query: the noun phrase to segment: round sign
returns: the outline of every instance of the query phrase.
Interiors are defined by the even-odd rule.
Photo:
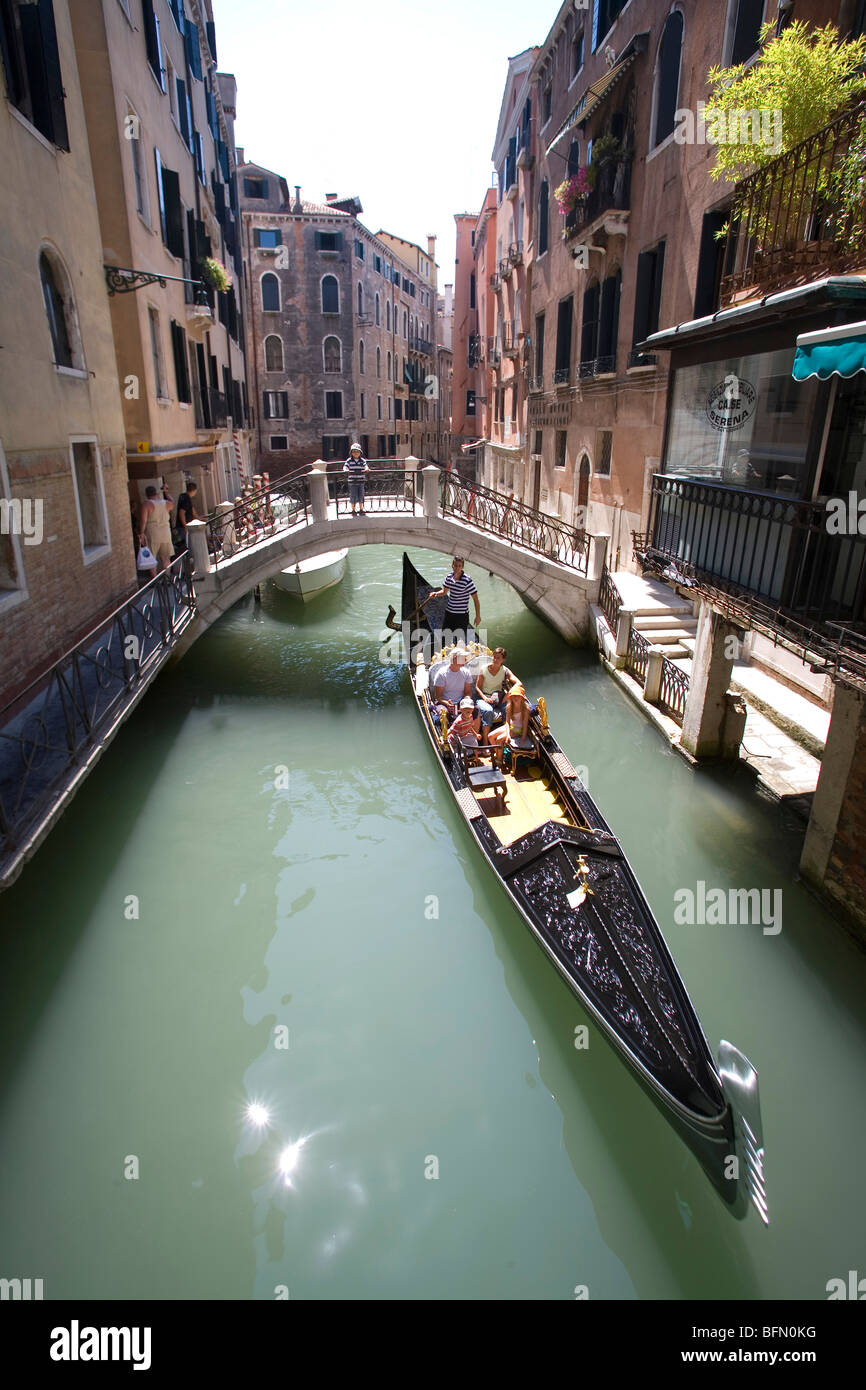
[[[706,406],[706,415],[713,428],[719,431],[733,431],[741,429],[754,414],[757,398],[755,389],[750,382],[733,374],[729,374],[722,382],[715,386],[708,396]]]

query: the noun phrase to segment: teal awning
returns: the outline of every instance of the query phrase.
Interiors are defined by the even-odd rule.
[[[859,322],[799,335],[792,372],[793,378],[801,382],[815,376],[820,380],[826,380],[833,375],[850,378],[860,371],[866,371],[866,322]]]

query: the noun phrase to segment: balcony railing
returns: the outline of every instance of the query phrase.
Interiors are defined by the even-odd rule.
[[[543,375],[530,375],[528,378],[528,389],[530,393],[535,393],[543,391]]]
[[[505,354],[510,356],[516,354],[519,346],[518,341],[518,330],[516,325],[511,322],[503,322],[502,327],[502,350]]]
[[[599,357],[582,360],[579,364],[578,373],[581,380],[616,373],[616,358],[612,355]]]
[[[509,259],[512,265],[517,266],[521,264],[523,259],[523,241],[515,241],[509,245]]]
[[[489,282],[490,288],[495,294],[501,291],[501,279],[498,273],[495,273],[489,276]]]
[[[571,374],[571,369],[568,367],[554,369],[553,377],[554,385],[559,386],[570,384]]]
[[[499,273],[502,280],[506,280],[510,278],[512,274],[513,268],[512,264],[509,259],[505,258],[499,262]]]
[[[568,239],[584,231],[599,218],[611,211],[627,211],[630,207],[631,158],[605,163],[599,170],[594,187],[583,202],[577,205],[567,219],[566,234]]]
[[[432,354],[432,341],[416,334],[410,334],[408,338],[408,344],[409,350],[428,355]]]
[[[658,361],[657,355],[653,353],[643,353],[633,348],[629,353],[627,363],[627,368],[647,367],[656,366]]]
[[[677,573],[697,579],[726,594],[751,596],[765,608],[813,624],[843,623],[862,627],[866,593],[866,535],[829,533],[827,503],[800,500],[769,493],[743,491],[714,482],[657,474],[653,480],[648,548],[651,557],[671,565]]]
[[[866,224],[860,213],[845,213],[832,183],[863,120],[866,109],[862,104],[851,109],[796,146],[739,182],[735,187],[723,265],[732,269],[722,280],[720,302],[725,307],[744,295],[749,297],[862,266],[866,249]]]

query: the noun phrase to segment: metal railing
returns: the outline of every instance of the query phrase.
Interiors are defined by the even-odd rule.
[[[249,483],[233,501],[222,503],[206,517],[208,547],[214,567],[238,553],[279,532],[307,522],[311,518],[309,488],[306,476],[295,473],[273,482],[269,481],[257,490]]]
[[[690,685],[690,679],[687,673],[682,670],[669,657],[662,657],[662,673],[658,705],[681,726],[683,721],[686,701]]]
[[[513,266],[510,260],[506,258],[499,261],[499,275],[502,280],[506,280],[510,278],[513,270]]]
[[[498,293],[501,289],[501,279],[498,273],[494,273],[489,276],[489,284],[490,288],[494,293]]]
[[[403,469],[396,468],[392,462],[389,468],[372,469],[364,478],[364,512],[376,513],[389,512],[415,512],[416,508],[423,505],[415,468]],[[337,473],[329,481],[333,487],[333,495],[338,516],[347,514],[351,508],[349,497],[349,479],[347,474]]]
[[[543,375],[530,375],[528,378],[528,390],[532,393],[541,392],[544,388]]]
[[[94,749],[156,673],[172,646],[195,614],[191,558],[186,552],[173,562],[170,570],[155,577],[61,658],[52,668],[0,712],[0,882],[8,881],[19,866],[25,846],[48,823]]]
[[[523,244],[522,240],[517,240],[509,245],[509,252],[508,250],[509,259],[514,266],[521,264],[523,257]]]
[[[502,326],[502,351],[507,355],[512,354],[518,351],[518,329],[516,324],[510,321],[503,321]]]
[[[442,474],[442,511],[444,516],[453,515],[469,522],[479,530],[507,539],[514,545],[557,561],[582,574],[587,574],[589,543],[587,534],[518,501],[512,495],[496,492],[478,485],[465,483],[451,475]]]
[[[597,357],[583,360],[579,363],[578,372],[580,379],[586,379],[608,374],[616,374],[616,358],[614,354],[609,356]]]
[[[565,385],[570,383],[571,371],[569,367],[554,369],[553,378],[554,385]]]
[[[628,648],[625,663],[626,669],[642,683],[645,684],[649,651],[649,642],[633,625],[629,634]]]
[[[735,185],[723,263],[728,270],[721,283],[720,306],[728,306],[742,291],[770,291],[850,269],[862,268],[866,246],[866,231],[861,210],[843,209],[835,182],[850,145],[862,124],[866,107],[860,103]]]
[[[629,353],[627,361],[627,367],[631,368],[649,366],[656,366],[658,362],[657,354],[651,353],[644,353],[633,348]]]
[[[862,625],[866,594],[866,535],[829,533],[827,503],[799,500],[765,492],[745,491],[708,481],[655,474],[652,486],[648,552],[654,557],[664,559],[684,574],[705,577],[723,591],[752,595],[784,613],[820,624],[829,621]]]
[[[595,186],[585,199],[574,208],[567,221],[566,239],[570,239],[584,230],[598,218],[610,211],[630,209],[630,186],[632,162],[630,157],[604,164],[598,171]]]
[[[603,571],[599,597],[599,605],[604,613],[612,632],[616,634],[620,607],[622,606],[622,598],[613,580],[611,573],[605,564]]]

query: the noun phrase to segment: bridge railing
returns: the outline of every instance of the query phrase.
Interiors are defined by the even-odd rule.
[[[259,489],[247,484],[233,502],[221,502],[206,518],[208,549],[215,569],[223,561],[270,536],[311,520],[310,493],[306,476],[293,474],[272,482],[264,475],[266,480]]]
[[[452,474],[443,473],[441,480],[441,501],[443,515],[456,515],[481,530],[497,536],[532,552],[543,555],[586,575],[588,567],[589,537],[586,532],[570,526],[559,519],[538,511],[515,499],[513,495],[496,492],[479,485],[463,481]]]
[[[155,577],[113,613],[0,712],[0,884],[10,881],[21,861],[24,846],[47,822],[97,745],[135,701],[143,685],[149,682],[196,611],[190,555],[184,553],[173,562],[170,570]]]
[[[364,479],[364,512],[414,512],[417,506],[423,506],[423,501],[415,469],[379,468],[371,467]],[[349,476],[339,471],[329,478],[338,516],[347,514],[351,509],[349,494]]]

